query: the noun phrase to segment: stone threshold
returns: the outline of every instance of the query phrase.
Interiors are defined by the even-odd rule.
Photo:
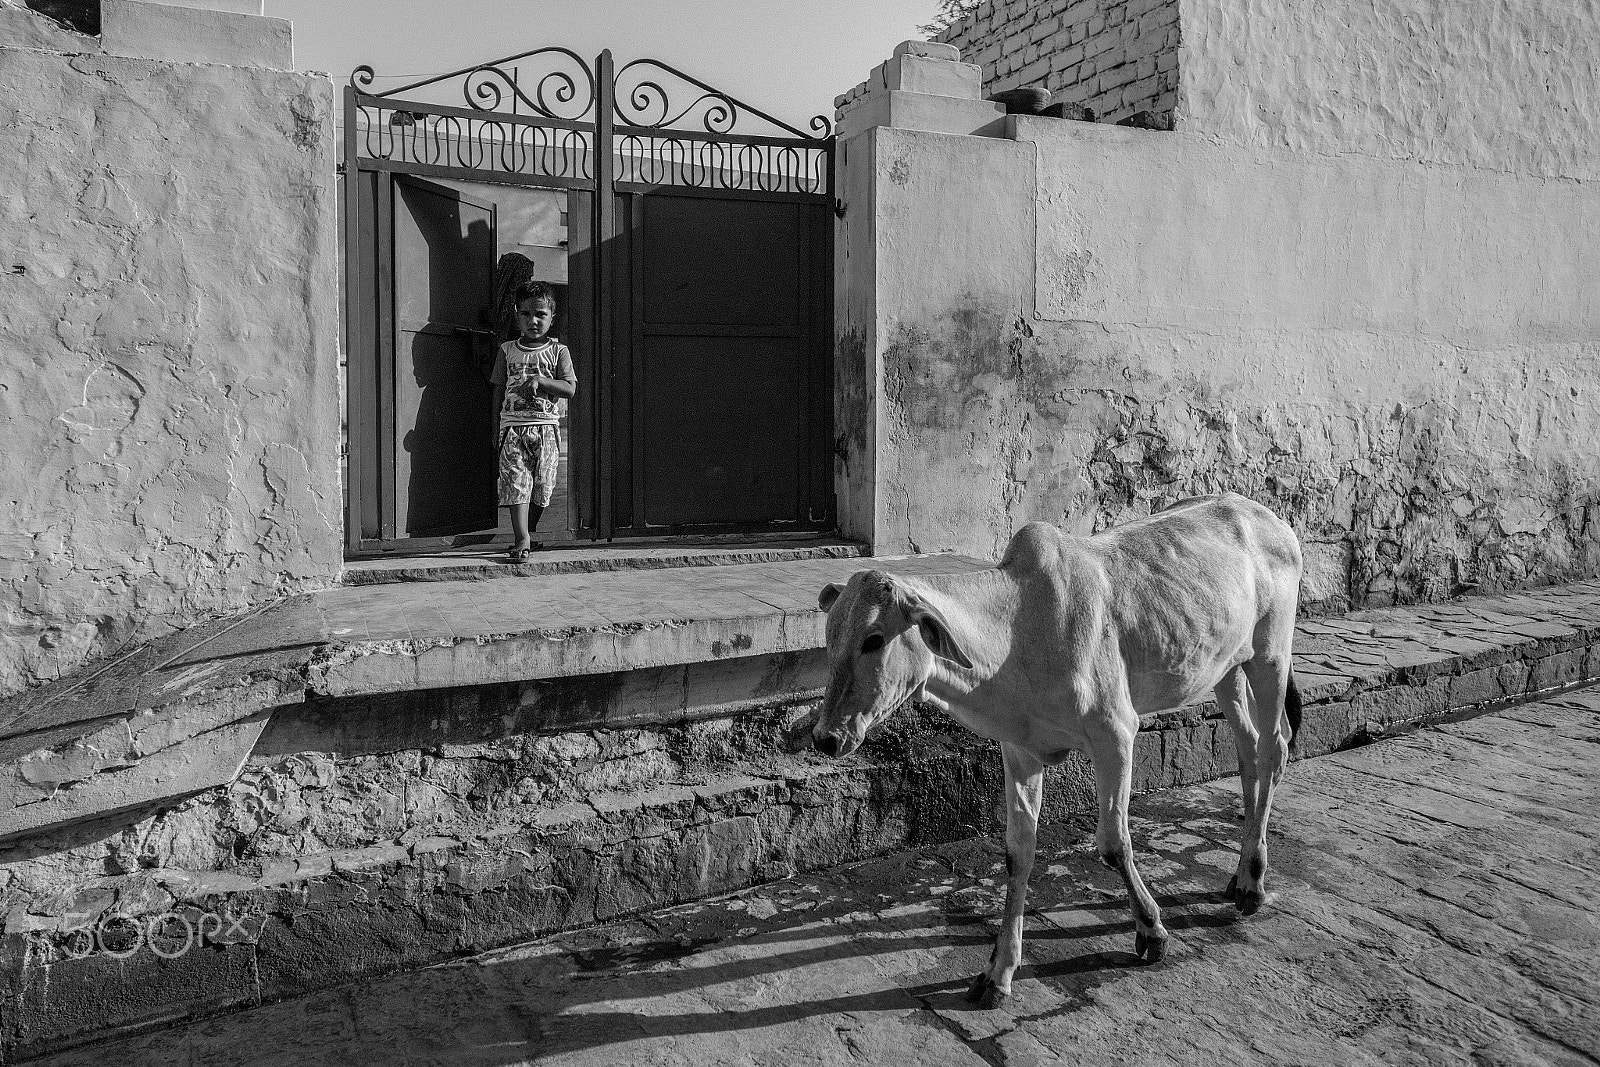
[[[351,560],[346,565],[340,580],[349,586],[418,581],[466,581],[597,572],[724,566],[817,559],[859,558],[871,555],[862,544],[833,538],[786,538],[708,537],[655,542],[559,543],[531,555],[524,563],[513,564],[506,561],[508,544],[497,543],[402,557],[370,557]]]

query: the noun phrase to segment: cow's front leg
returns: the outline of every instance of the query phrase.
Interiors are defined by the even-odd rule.
[[[1027,887],[1035,857],[1037,825],[1042,797],[1043,764],[1024,751],[1009,744],[1001,744],[1005,772],[1007,899],[1002,925],[987,970],[974,978],[967,995],[968,1001],[977,1001],[985,1008],[1000,1007],[1010,995],[1013,974],[1021,962]]]
[[[1160,961],[1166,952],[1169,935],[1161,921],[1160,910],[1135,868],[1128,822],[1128,808],[1131,791],[1134,739],[1137,729],[1137,718],[1129,708],[1129,715],[1090,733],[1089,739],[1097,789],[1098,813],[1096,853],[1102,863],[1120,875],[1127,889],[1136,926],[1134,953],[1152,963]]]

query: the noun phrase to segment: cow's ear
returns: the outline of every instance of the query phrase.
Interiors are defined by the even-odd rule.
[[[960,640],[955,636],[947,619],[939,609],[921,597],[913,597],[908,605],[909,615],[918,627],[921,637],[935,656],[953,662],[964,668],[971,669],[973,665]]]
[[[837,583],[827,583],[818,595],[818,607],[825,612],[829,611],[845,588]]]

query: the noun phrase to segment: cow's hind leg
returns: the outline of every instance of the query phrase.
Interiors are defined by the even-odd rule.
[[[1166,952],[1169,936],[1161,921],[1159,909],[1135,867],[1128,821],[1128,809],[1131,792],[1134,741],[1137,730],[1137,718],[1130,708],[1120,721],[1088,732],[1097,790],[1098,814],[1095,851],[1101,863],[1120,874],[1128,892],[1136,930],[1134,952],[1151,963],[1159,962]]]
[[[1258,910],[1265,898],[1265,875],[1268,863],[1267,831],[1275,789],[1288,762],[1291,729],[1286,709],[1286,698],[1291,681],[1291,659],[1286,650],[1280,655],[1261,653],[1247,663],[1244,669],[1249,682],[1251,716],[1257,737],[1255,748],[1256,804],[1253,812],[1248,814],[1242,841],[1235,902],[1240,912],[1249,915]]]
[[[992,951],[988,969],[974,978],[967,995],[968,1001],[978,1001],[985,1009],[1001,1006],[1010,994],[1013,973],[1021,963],[1026,892],[1035,856],[1037,825],[1042,797],[1043,765],[1028,753],[1011,745],[1002,744],[1002,751],[1005,773],[1007,898],[1002,927]]]
[[[1226,672],[1213,689],[1220,709],[1232,728],[1240,780],[1243,815],[1248,835],[1258,806],[1257,749],[1258,734],[1250,706],[1250,688],[1242,663]],[[1239,898],[1240,877],[1237,872],[1224,891],[1225,898],[1236,902]]]

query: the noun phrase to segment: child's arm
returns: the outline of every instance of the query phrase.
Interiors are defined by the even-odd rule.
[[[569,399],[575,395],[577,383],[569,352],[563,345],[558,351],[558,358],[556,370],[557,377],[549,377],[539,376],[538,387],[540,391],[560,398]]]

